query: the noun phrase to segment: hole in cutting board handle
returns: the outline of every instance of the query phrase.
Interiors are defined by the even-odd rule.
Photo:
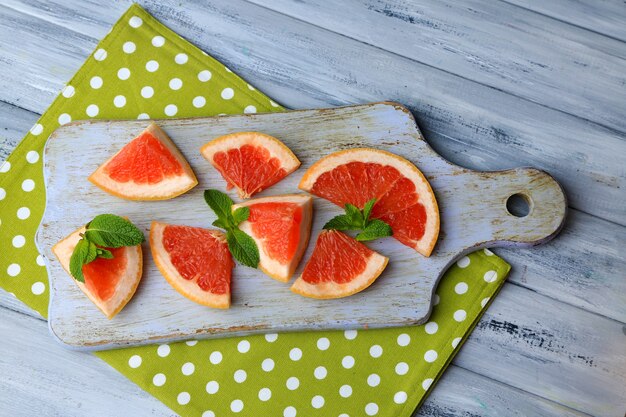
[[[531,209],[532,201],[528,195],[521,193],[517,193],[512,195],[507,199],[506,204],[507,211],[512,215],[516,217],[521,218],[525,217],[529,214]]]

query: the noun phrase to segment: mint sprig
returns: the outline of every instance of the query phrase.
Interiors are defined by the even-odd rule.
[[[253,268],[257,268],[260,260],[258,248],[255,241],[247,234],[239,229],[238,225],[249,218],[250,212],[248,207],[241,207],[232,211],[233,202],[229,196],[217,190],[209,189],[204,192],[205,201],[218,217],[212,224],[215,226],[226,230],[226,238],[229,249],[234,258],[242,264]]]
[[[393,232],[390,226],[382,220],[376,219],[370,220],[370,216],[377,199],[370,199],[364,206],[363,210],[359,210],[359,208],[349,203],[345,204],[345,214],[340,215],[333,218],[324,225],[323,229],[348,230],[357,230],[362,231],[354,237],[359,241],[369,241],[388,236],[392,236]]]
[[[117,248],[125,246],[135,246],[144,242],[145,238],[142,232],[129,221],[119,216],[111,214],[103,214],[97,216],[91,221],[87,223],[85,232],[80,234],[81,238],[77,243],[70,258],[70,274],[78,281],[84,283],[84,276],[82,271],[82,267],[98,258],[112,259],[113,255],[107,248]]]

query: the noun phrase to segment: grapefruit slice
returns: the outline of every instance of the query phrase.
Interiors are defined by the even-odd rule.
[[[113,254],[113,259],[98,258],[82,267],[84,278],[84,283],[72,279],[94,304],[110,319],[120,312],[133,296],[142,277],[143,262],[141,245],[116,248],[106,248]],[[83,226],[53,246],[52,250],[66,272],[71,276],[69,264],[72,253],[77,243],[81,238],[80,234],[86,232]]]
[[[362,209],[365,203],[375,197],[377,201],[372,210],[371,218],[383,220],[391,226],[394,238],[425,256],[430,256],[438,238],[440,221],[437,202],[429,183],[421,172],[410,161],[389,152],[367,148],[360,148],[336,152],[319,160],[307,170],[299,184],[299,188],[330,201],[342,207],[348,202]]]
[[[167,281],[182,295],[197,303],[211,307],[225,309],[230,307],[231,281],[231,275],[234,264],[226,242],[225,236],[221,231],[186,226],[172,225],[154,221],[151,226],[150,235],[150,244],[153,257],[158,268]]]
[[[295,293],[312,298],[325,299],[346,297],[361,291],[370,286],[379,276],[385,268],[389,259],[377,253],[368,248],[362,243],[341,232],[334,230],[323,230],[319,235],[314,250],[301,275],[294,283],[291,289]]]
[[[201,149],[202,154],[221,174],[227,183],[227,189],[236,188],[240,197],[246,199],[276,183],[294,171],[300,166],[300,162],[287,146],[274,137],[257,132],[240,132],[219,137],[205,144]]]
[[[165,132],[153,122],[145,130],[100,166],[96,170],[89,178],[91,182],[103,190],[118,197],[131,200],[164,200],[173,198],[184,193],[194,187],[198,182],[191,168],[183,156]]]
[[[272,278],[282,282],[288,282],[298,265],[307,246],[310,234],[312,215],[312,197],[302,194],[292,194],[254,199],[232,206],[233,211],[240,207],[248,207],[250,211],[249,219],[239,224],[239,228],[253,238],[258,245],[260,258],[259,268]]]

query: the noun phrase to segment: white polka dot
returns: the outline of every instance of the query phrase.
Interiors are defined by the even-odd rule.
[[[215,417],[215,413],[212,411],[210,410],[208,410],[204,412],[203,413],[201,417]]]
[[[45,264],[44,257],[42,255],[38,255],[36,259],[36,263],[40,266],[45,266]]]
[[[238,413],[242,411],[244,407],[244,403],[240,400],[238,399],[232,401],[230,407],[232,412]]]
[[[264,401],[268,401],[271,397],[272,394],[270,389],[268,388],[261,388],[263,389],[259,390],[258,396],[259,400]]]
[[[25,242],[25,237],[22,235],[17,235],[13,237],[12,241],[12,245],[16,248],[20,248],[24,246]]]
[[[261,365],[261,366],[264,371],[269,372],[273,370],[275,365],[275,362],[270,358],[268,358],[264,360],[263,361]]]
[[[457,266],[460,268],[465,268],[470,264],[470,260],[469,257],[465,256],[464,256],[457,261]]]
[[[144,86],[141,90],[141,96],[144,98],[151,98],[154,94],[154,89],[150,86]]]
[[[357,336],[358,333],[357,330],[348,330],[344,331],[344,337],[349,340],[354,340]]]
[[[126,100],[125,96],[121,95],[117,95],[114,99],[113,102],[115,106],[116,107],[120,108],[125,106],[126,104]]]
[[[370,355],[374,358],[377,358],[381,356],[383,352],[383,350],[381,346],[379,345],[372,345],[369,351]]]
[[[86,113],[89,117],[93,117],[97,116],[99,112],[99,107],[93,103],[86,108]]]
[[[171,350],[170,346],[166,344],[163,344],[158,347],[157,352],[158,356],[162,357],[166,357],[170,354]]]
[[[143,22],[141,18],[137,16],[132,16],[129,21],[129,25],[134,28],[137,28],[141,26]]]
[[[129,69],[124,67],[125,68],[120,68],[117,73],[118,78],[121,80],[126,80],[130,77],[131,73]]]
[[[70,115],[66,113],[62,113],[58,118],[58,122],[60,125],[64,125],[70,122],[71,122],[72,119]]]
[[[484,308],[486,306],[490,299],[490,297],[487,297],[481,300],[481,307]]]
[[[257,112],[257,110],[255,106],[251,105],[248,106],[244,108],[244,113],[248,114],[252,114]]]
[[[463,282],[460,282],[455,285],[455,292],[460,295],[464,294],[468,291],[468,287],[467,283]]]
[[[159,63],[158,62],[154,60],[151,60],[146,63],[145,67],[148,72],[153,72],[157,71],[159,67]]]
[[[237,348],[240,353],[247,353],[250,349],[250,345],[249,341],[245,340],[243,340],[238,343]]]
[[[408,345],[410,343],[411,339],[411,338],[408,334],[404,333],[402,334],[400,334],[397,338],[397,343],[398,345],[403,347]]]
[[[212,73],[208,70],[203,70],[198,73],[198,79],[202,82],[206,82],[210,80],[212,76]]]
[[[27,219],[30,215],[30,209],[27,207],[22,207],[17,210],[17,215],[18,219],[23,220]]]
[[[155,374],[152,381],[154,385],[159,387],[164,385],[165,383],[167,378],[166,377],[163,373],[159,373]]]
[[[206,101],[205,97],[201,96],[196,96],[192,101],[193,106],[197,108],[205,107]]]
[[[278,334],[274,333],[267,333],[269,334],[265,334],[265,337],[266,341],[271,343],[276,341],[278,337]]]
[[[351,396],[353,391],[351,386],[349,385],[342,385],[339,390],[340,397],[347,398]]]
[[[206,392],[209,394],[214,394],[218,392],[219,390],[219,383],[216,381],[211,381],[206,384]]]
[[[102,78],[98,76],[95,76],[90,79],[90,86],[94,89],[98,89],[102,87],[103,83],[103,82]]]
[[[374,387],[378,386],[380,383],[380,377],[378,374],[372,373],[374,374],[369,375],[367,379],[367,382],[369,386]]]
[[[347,369],[349,369],[353,367],[355,363],[355,360],[353,356],[347,355],[342,360],[342,366]]]
[[[438,353],[434,350],[428,350],[424,355],[424,357],[425,361],[430,363],[434,362],[437,358],[438,357]]]
[[[298,348],[294,348],[289,352],[289,356],[291,360],[296,361],[300,360],[302,357],[302,350]]]
[[[185,405],[189,403],[191,398],[190,394],[187,392],[182,392],[178,394],[177,398],[177,402],[181,405]]]
[[[375,403],[368,403],[365,408],[365,413],[369,416],[373,416],[377,414],[378,414],[379,409],[377,404]]]
[[[196,340],[190,340],[185,342],[187,346],[194,346],[199,342]]]
[[[74,87],[70,85],[66,85],[63,89],[62,91],[62,95],[66,98],[71,98],[75,93],[75,89]]]
[[[460,322],[464,321],[466,318],[466,311],[461,309],[456,311],[455,311],[453,315],[455,321]]]
[[[174,90],[178,90],[182,87],[183,83],[181,79],[177,78],[174,78],[169,81],[169,85],[170,89]]]
[[[452,347],[455,348],[458,346],[462,339],[461,337],[458,337],[454,339],[453,340],[451,343]]]
[[[300,383],[298,378],[296,377],[291,377],[287,379],[286,383],[286,387],[290,390],[294,390],[298,388]]]
[[[6,191],[2,188],[0,186],[0,201],[3,200],[6,196]]]
[[[178,64],[183,64],[187,63],[188,59],[188,56],[184,53],[180,53],[175,56],[175,62]]]
[[[26,158],[27,161],[32,164],[37,162],[39,159],[39,153],[33,150],[32,150],[27,153]]]
[[[42,133],[43,131],[43,127],[41,124],[37,123],[38,124],[33,125],[30,130],[30,133],[36,136]]]
[[[314,375],[316,379],[320,380],[324,379],[327,375],[327,369],[323,366],[317,366],[314,371]]]
[[[93,56],[94,56],[94,59],[98,61],[103,61],[107,56],[107,51],[101,48],[97,50],[96,50]]]
[[[484,250],[483,248],[483,253],[484,251],[485,255],[489,256],[493,256],[494,254],[493,252],[486,248]]]
[[[232,70],[225,66],[224,67],[224,68],[227,72],[232,73]]]
[[[232,99],[234,96],[234,90],[231,88],[224,88],[221,93],[221,97],[226,100]]]
[[[130,54],[136,51],[136,47],[135,43],[131,41],[128,41],[123,44],[123,48],[122,48],[125,53]]]
[[[432,321],[426,324],[424,328],[425,328],[425,332],[428,334],[433,334],[437,333],[438,329],[438,325],[436,322],[432,322]]]
[[[22,187],[23,191],[28,192],[32,191],[35,188],[35,184],[33,180],[31,179],[27,179],[22,182]]]
[[[283,417],[296,417],[297,413],[297,411],[293,406],[289,406],[285,408],[283,412]]]
[[[394,396],[394,402],[397,404],[402,404],[406,402],[407,398],[407,393],[403,391],[398,391]]]
[[[181,368],[181,370],[182,374],[188,376],[193,374],[195,370],[195,366],[194,364],[190,362],[186,362]]]
[[[401,375],[405,375],[407,372],[408,374],[409,366],[406,362],[405,362],[401,362],[396,365],[395,370],[396,374]]]
[[[324,351],[328,349],[330,345],[330,342],[328,338],[324,337],[319,339],[318,338],[317,345],[318,349]]]
[[[142,361],[142,357],[138,355],[134,355],[130,357],[128,361],[128,365],[132,368],[137,368],[141,365]]]
[[[0,165],[0,173],[5,173],[9,171],[11,167],[11,163],[8,161],[6,161]]]
[[[433,305],[435,306],[439,304],[440,300],[440,298],[438,294],[435,294],[433,298]]]
[[[165,42],[165,38],[159,35],[153,37],[151,42],[153,46],[157,47],[161,47],[163,46]]]
[[[138,121],[139,120],[145,120],[150,119],[150,116],[146,113],[142,113],[137,116]]]
[[[344,413],[343,413],[338,416],[339,417],[350,417],[348,414]]]
[[[252,91],[255,91],[255,89],[252,85],[248,84],[247,85],[248,89]]]
[[[247,377],[247,373],[245,371],[240,369],[240,370],[235,371],[233,378],[234,378],[235,382],[240,383],[241,383],[245,381]]]
[[[422,387],[424,390],[428,390],[432,383],[433,383],[433,379],[431,378],[426,378],[422,383]]]
[[[313,407],[313,408],[318,409],[324,406],[325,401],[323,396],[317,395],[312,398],[311,403]]]
[[[35,282],[31,287],[31,292],[35,295],[42,295],[45,290],[45,284],[42,282]]]
[[[164,111],[167,116],[173,116],[177,113],[178,109],[176,105],[172,104],[170,104],[165,107]]]
[[[272,100],[270,100],[270,103],[272,107],[279,107],[279,105],[277,103]]]
[[[493,270],[490,270],[486,272],[483,277],[486,282],[489,283],[496,281],[497,277],[497,272]]]
[[[222,360],[223,357],[220,351],[215,351],[211,353],[209,359],[211,363],[215,365],[219,364]]]

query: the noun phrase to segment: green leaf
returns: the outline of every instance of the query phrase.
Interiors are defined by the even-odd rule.
[[[345,211],[352,225],[356,226],[356,230],[362,228],[364,222],[363,215],[359,208],[349,203],[345,204]]]
[[[363,210],[363,214],[364,224],[367,225],[368,223],[371,212],[376,202],[376,198],[373,198],[366,203]]]
[[[145,238],[142,232],[128,220],[112,214],[103,214],[95,217],[87,226],[85,233],[85,238],[99,246],[115,248],[126,246],[134,246],[143,243]]]
[[[250,214],[250,211],[249,207],[243,206],[245,207],[240,207],[238,208],[232,213],[234,221],[234,225],[237,226],[242,222],[248,219]]]
[[[101,258],[109,259],[113,259],[113,257],[112,253],[108,250],[103,248],[97,248],[97,256]]]
[[[353,225],[349,216],[345,214],[334,217],[323,226],[324,229],[330,230],[328,229],[343,230],[353,230],[358,229],[358,224],[356,227]]]
[[[230,226],[223,228],[227,229],[235,225],[234,224],[233,216],[231,212],[231,209],[233,202],[228,195],[217,190],[209,189],[210,190],[205,190],[204,195],[205,200],[211,209],[214,211],[218,218],[222,220],[223,224]]]
[[[230,251],[237,261],[244,265],[254,268],[258,268],[259,258],[259,250],[254,240],[244,232],[238,229],[234,228],[227,232],[227,242]]]
[[[223,221],[224,220],[219,218],[212,222],[212,223],[213,226],[218,227],[224,229],[229,229],[230,226]]]
[[[365,241],[374,240],[383,237],[392,236],[393,232],[390,226],[386,223],[380,220],[374,219],[376,220],[372,220],[364,230],[356,236],[356,241]]]
[[[69,266],[71,275],[79,282],[84,282],[84,276],[82,270],[83,265],[90,263],[97,257],[97,246],[92,242],[83,237],[77,242],[70,259],[70,264]]]

